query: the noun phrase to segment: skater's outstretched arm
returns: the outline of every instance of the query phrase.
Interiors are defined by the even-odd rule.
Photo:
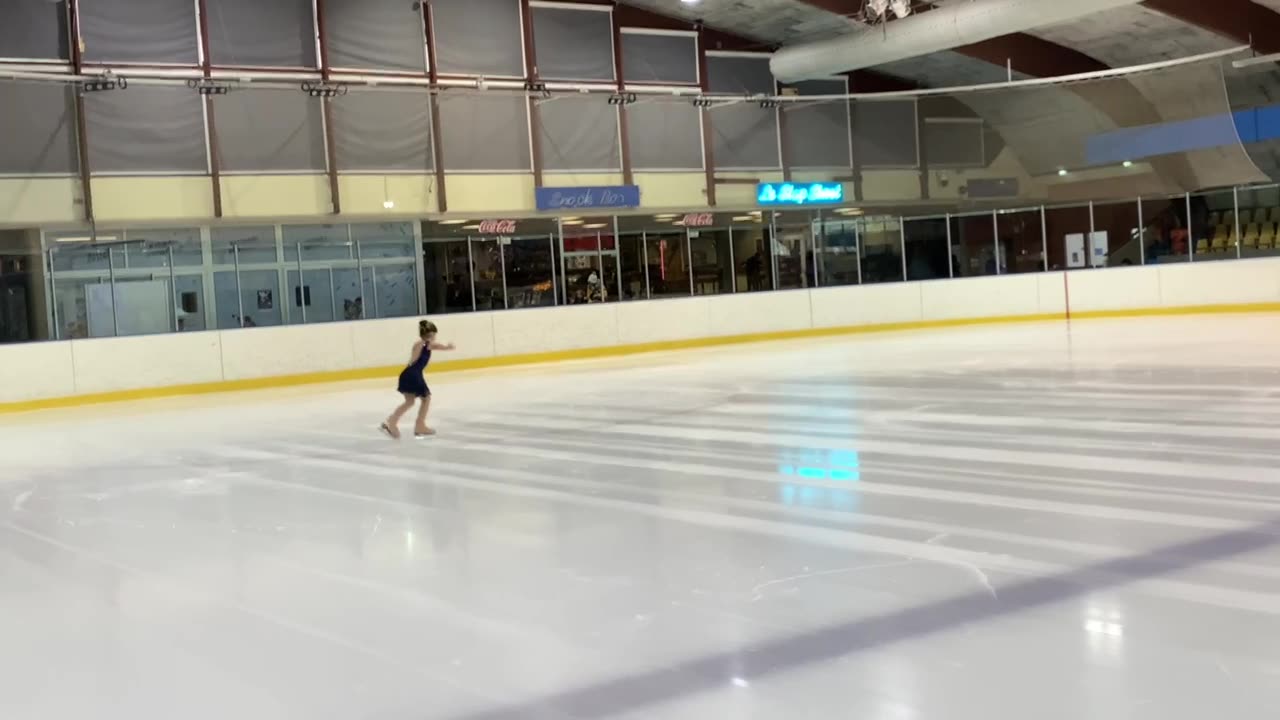
[[[438,343],[433,340],[429,342],[429,349],[433,351],[451,351],[456,349],[454,343],[441,344],[443,343]]]

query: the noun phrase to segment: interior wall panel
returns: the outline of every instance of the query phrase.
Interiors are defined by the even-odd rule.
[[[297,90],[255,90],[235,92],[214,98],[212,104],[218,132],[218,148],[221,169],[225,172],[323,172],[326,168],[322,100],[312,98]]]
[[[86,120],[88,133],[90,166],[94,174],[133,173],[208,173],[204,118],[201,96],[187,88],[132,85],[127,90],[88,93],[85,98]]]
[[[430,96],[426,93],[381,92],[352,90],[350,94],[334,99],[335,137],[338,169],[342,171],[426,171],[434,168],[430,119]]]
[[[67,5],[65,0],[54,2],[47,0],[3,0],[0,5],[4,9],[0,15],[0,58],[32,60],[69,60],[69,36],[67,24]]]
[[[194,0],[85,0],[79,4],[80,30],[84,45],[83,57],[86,62],[119,63],[178,64],[195,65],[198,61],[198,28]]]
[[[436,48],[437,72],[447,75],[482,75],[490,77],[524,77],[524,69],[522,21],[519,0],[433,0],[430,4]]]
[[[52,174],[74,174],[79,168],[76,135],[73,89],[68,85],[7,82],[0,82],[0,175],[26,176]]]
[[[216,65],[238,67],[274,67],[313,68],[317,66],[312,0],[211,0],[206,3],[209,15],[208,23],[211,62]]]

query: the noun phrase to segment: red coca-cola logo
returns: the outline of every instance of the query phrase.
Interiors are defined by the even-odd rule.
[[[486,220],[479,223],[478,231],[482,234],[493,234],[497,235],[512,234],[516,231],[516,221],[512,220]]]
[[[682,224],[687,227],[708,227],[714,224],[714,217],[712,213],[691,213],[684,216]]]

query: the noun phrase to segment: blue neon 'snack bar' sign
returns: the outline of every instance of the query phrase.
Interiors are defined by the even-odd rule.
[[[799,206],[840,203],[844,201],[844,187],[842,183],[760,183],[757,188],[757,204],[766,206],[789,205]]]

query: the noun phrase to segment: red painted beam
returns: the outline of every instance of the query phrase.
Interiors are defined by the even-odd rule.
[[[223,218],[223,201],[221,183],[220,151],[212,98],[204,95],[201,100],[205,107],[205,116],[207,124],[207,139],[209,146],[209,162],[214,218]],[[199,38],[201,53],[203,58],[202,71],[206,79],[211,77],[212,62],[209,35],[208,8],[207,0],[197,0],[197,7],[199,18]]]
[[[335,120],[330,98],[321,99],[324,118],[325,140],[328,163],[327,171],[331,196],[332,214],[336,215],[341,214],[341,200],[336,153]],[[327,47],[326,18],[324,0],[313,0],[313,6],[319,43],[319,58],[322,77],[327,82],[331,76],[331,71]]]
[[[954,48],[955,52],[1000,66],[1011,64],[1012,70],[1036,77],[1051,77],[1096,72],[1108,69],[1107,65],[1079,51],[1024,33],[1012,33],[988,40]]]
[[[429,114],[431,126],[431,141],[433,148],[432,152],[437,194],[437,207],[439,212],[444,213],[448,211],[441,125],[438,93],[432,92],[429,98]],[[423,2],[421,7],[424,35],[427,45],[428,76],[432,87],[437,86],[438,78],[436,46],[433,21],[430,4]]]
[[[1242,44],[1252,44],[1255,50],[1264,54],[1280,52],[1280,15],[1265,6],[1246,0],[1219,0],[1209,3],[1199,0],[1145,0],[1144,6],[1188,23],[1216,33]]]
[[[85,220],[92,226],[96,222],[92,190],[86,110],[83,92],[78,86],[75,91],[74,106],[77,131],[77,150],[80,170]],[[68,3],[69,29],[71,36],[70,54],[74,71],[78,76],[83,69],[82,42],[80,23],[79,0],[72,0]]]

